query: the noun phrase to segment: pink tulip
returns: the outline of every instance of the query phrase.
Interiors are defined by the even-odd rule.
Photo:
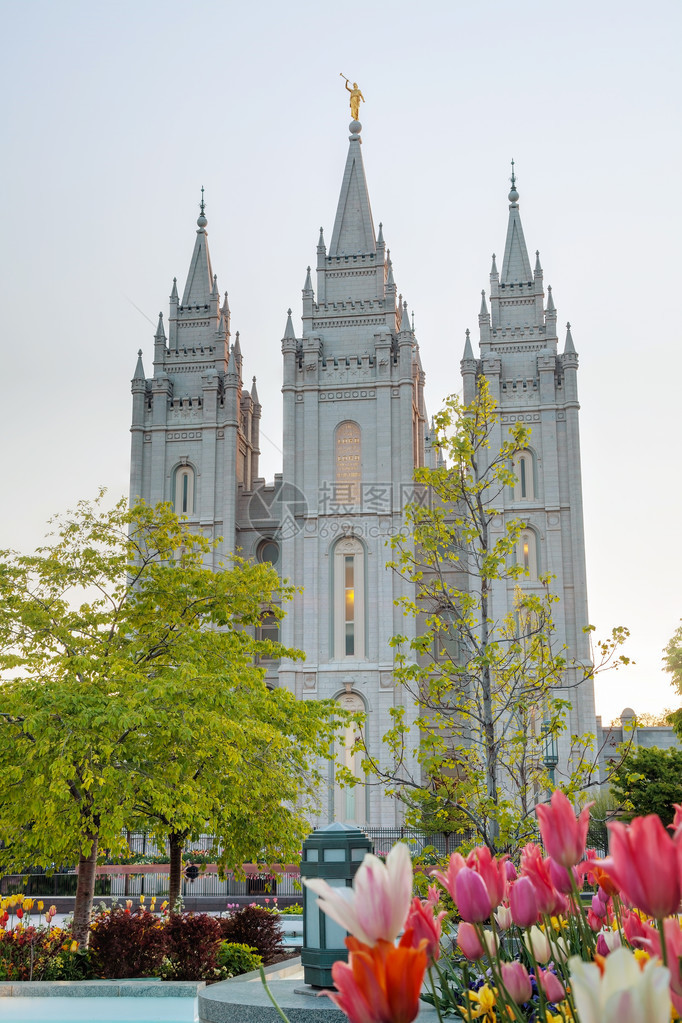
[[[508,859],[504,861],[504,865],[507,878],[508,881],[511,882],[515,881],[517,877],[517,872],[515,867],[511,860]]]
[[[483,957],[485,950],[473,925],[466,922],[461,922],[458,927],[457,940],[457,944],[466,958],[472,961],[478,960]]]
[[[438,888],[434,885],[430,885],[428,888],[427,897],[426,901],[434,907],[440,902],[441,894]]]
[[[536,979],[538,984],[548,1001],[552,1003],[557,1003],[564,999],[566,994],[564,986],[558,977],[550,969],[544,970],[539,966]]]
[[[680,870],[681,846],[675,844],[656,815],[635,818],[628,827],[618,822],[613,822],[608,825],[611,835],[610,856],[602,862],[605,869],[631,903],[647,915],[659,920],[676,913],[679,907],[681,895]]]
[[[564,867],[569,868],[579,863],[583,856],[585,849],[589,819],[589,810],[592,802],[585,807],[577,818],[571,802],[558,788],[552,794],[550,805],[540,803],[535,807],[544,848],[551,858]]]
[[[675,811],[673,822],[667,827],[673,831],[673,841],[678,842],[682,836],[682,804],[673,804]]]
[[[418,947],[423,938],[426,942],[425,949],[429,963],[437,961],[440,956],[441,922],[447,914],[446,910],[441,911],[438,915],[434,915],[433,904],[426,900],[422,901],[416,896],[412,901],[405,925],[406,931],[411,928],[414,936],[414,945]]]
[[[521,852],[521,873],[530,879],[534,887],[538,905],[538,911],[543,914],[552,914],[559,898],[559,894],[553,886],[549,872],[548,861],[543,859],[541,849],[533,843],[528,843]]]
[[[607,914],[607,905],[600,897],[598,893],[593,896],[591,903],[591,909],[596,916],[603,919]]]
[[[624,933],[628,943],[635,949],[641,949],[647,947],[646,943],[654,931],[652,927],[642,921],[636,912],[630,911],[623,907],[621,911],[621,915]]]
[[[522,928],[528,928],[537,922],[539,911],[535,889],[531,879],[523,875],[511,886],[509,896],[511,915],[515,924]]]
[[[491,915],[491,902],[485,884],[479,874],[467,867],[463,867],[458,873],[455,882],[455,899],[459,913],[464,921],[472,923],[482,922]]]
[[[454,901],[456,899],[455,890],[455,883],[457,875],[462,868],[466,866],[466,862],[460,853],[452,853],[448,863],[448,868],[446,873],[435,871],[433,876],[438,879]]]
[[[363,943],[371,946],[381,939],[392,943],[403,928],[409,910],[412,897],[412,868],[409,850],[405,844],[399,842],[389,852],[385,864],[375,856],[367,853],[355,876],[352,888],[333,888],[321,878],[305,879],[305,885],[319,896],[318,904],[324,912]]]
[[[578,873],[574,867],[568,869],[562,866],[550,857],[548,863],[549,873],[550,879],[555,889],[564,894],[569,895],[574,891],[571,879],[572,877],[578,889],[582,887]]]
[[[501,903],[506,894],[508,883],[505,865],[506,859],[499,860],[493,857],[487,846],[481,846],[476,848],[467,856],[466,865],[477,872],[483,880],[489,895],[491,906],[494,909]]]
[[[595,914],[591,907],[587,914],[587,921],[590,928],[595,934],[599,932],[603,925],[603,919]]]
[[[532,987],[529,975],[522,963],[515,961],[516,962],[503,963],[501,967],[502,982],[509,996],[516,1004],[521,1005],[530,1000],[532,996]]]

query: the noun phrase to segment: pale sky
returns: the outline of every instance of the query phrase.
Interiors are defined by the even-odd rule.
[[[581,433],[590,617],[599,635],[622,623],[633,633],[626,651],[637,665],[597,682],[597,710],[607,722],[627,705],[643,712],[681,703],[661,668],[661,651],[682,616],[679,465],[682,338],[675,302],[680,234],[682,5],[679,0],[564,2],[465,0],[347,4],[154,0],[2,0],[3,155],[0,164],[0,283],[6,466],[0,513],[0,545],[30,550],[42,539],[46,518],[107,486],[114,497],[128,492],[130,386],[139,347],[149,375],[158,310],[166,314],[173,275],[183,286],[195,237],[200,187],[205,185],[210,252],[220,288],[229,290],[233,331],[240,329],[246,379],[256,373],[263,410],[261,471],[269,478],[281,468],[281,341],[289,305],[300,332],[300,294],[322,224],[330,238],[347,148],[349,111],[340,71],[363,89],[363,154],[376,226],[382,220],[398,284],[415,314],[431,414],[460,386],[459,365],[467,326],[476,338],[480,291],[488,286],[491,252],[504,252],[510,158],[515,158],[522,220],[529,251],[537,249],[563,325],[569,319],[580,362]]]

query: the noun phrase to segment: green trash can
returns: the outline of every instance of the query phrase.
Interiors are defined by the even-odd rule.
[[[346,824],[334,823],[310,833],[302,846],[301,878],[323,878],[332,887],[351,887],[354,877],[367,852],[373,852],[372,842],[360,829]],[[317,896],[303,884],[303,942],[301,958],[305,983],[314,987],[333,988],[331,969],[333,963],[340,960],[348,961],[348,952],[343,942],[348,933],[317,906]]]

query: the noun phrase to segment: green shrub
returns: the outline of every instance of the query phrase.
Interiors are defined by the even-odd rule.
[[[217,960],[219,967],[226,969],[230,976],[237,976],[258,969],[262,963],[262,958],[253,947],[243,943],[223,941],[219,948]]]
[[[219,922],[223,940],[245,944],[255,948],[263,960],[264,965],[269,965],[281,952],[283,934],[278,915],[254,904],[221,918]]]
[[[295,903],[295,904],[279,909],[279,913],[282,915],[303,915],[303,908],[301,904]]]

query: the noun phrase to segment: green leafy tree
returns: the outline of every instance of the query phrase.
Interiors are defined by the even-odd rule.
[[[673,803],[682,803],[682,749],[676,748],[665,749],[640,747],[635,749],[631,747],[621,763],[617,765],[611,778],[611,790],[620,808],[619,817],[629,820],[636,816],[658,814],[665,826],[672,822],[674,815]]]
[[[305,827],[303,804],[314,783],[316,757],[328,754],[332,730],[332,705],[314,701],[299,703],[290,693],[267,690],[255,658],[261,654],[297,656],[297,652],[253,638],[264,608],[277,615],[290,592],[270,566],[234,559],[219,572],[208,570],[204,562],[215,543],[195,533],[165,505],[126,507],[125,501],[106,511],[101,494],[96,503],[81,502],[74,512],[57,521],[50,542],[31,555],[0,553],[0,672],[0,866],[17,870],[31,864],[46,866],[79,863],[74,925],[77,940],[86,944],[98,853],[125,846],[124,831],[145,818],[158,838],[170,837],[175,856],[173,885],[178,889],[183,841],[207,829],[215,832],[222,846],[221,865],[235,866],[259,854],[286,858],[295,852]]]
[[[469,828],[493,850],[514,847],[528,838],[534,828],[534,805],[552,784],[549,749],[564,731],[571,688],[582,684],[594,674],[592,664],[569,664],[564,650],[556,648],[549,577],[542,579],[544,590],[516,588],[515,609],[500,620],[493,616],[492,597],[495,586],[521,580],[524,570],[514,559],[523,523],[506,520],[502,532],[494,530],[494,519],[501,515],[503,490],[517,483],[512,467],[515,454],[527,446],[530,430],[519,422],[513,426],[497,451],[490,448],[499,420],[484,377],[480,377],[475,400],[468,407],[452,396],[435,419],[436,443],[448,463],[418,469],[414,478],[428,490],[433,501],[408,508],[408,535],[395,538],[393,567],[409,583],[407,595],[399,601],[405,616],[416,621],[416,637],[395,636],[396,680],[407,689],[420,713],[414,725],[403,707],[393,708],[393,726],[384,738],[389,750],[388,766],[365,753],[365,764],[418,818],[426,793],[431,818],[439,802],[443,817],[468,820]],[[570,773],[560,778],[562,787],[575,796],[592,778],[595,766],[591,735],[570,737]],[[623,663],[628,659],[615,656],[626,630],[615,630],[611,638],[600,646],[601,661]],[[447,786],[437,780],[448,777]]]

